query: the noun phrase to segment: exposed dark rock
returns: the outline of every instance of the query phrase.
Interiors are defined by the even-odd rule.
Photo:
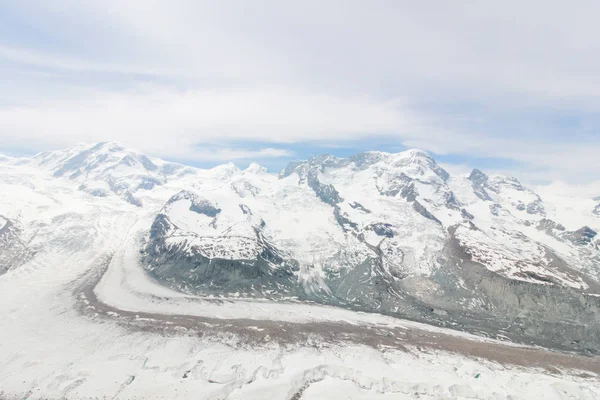
[[[495,204],[490,204],[489,208],[492,215],[497,216],[499,216],[499,212],[502,207],[500,204],[494,203]]]
[[[529,203],[526,208],[526,212],[529,214],[540,215],[546,215],[545,210],[541,200],[536,200],[536,201]]]
[[[26,262],[33,256],[34,252],[30,251],[27,245],[22,239],[22,228],[15,222],[1,215],[0,216],[0,220],[5,221],[2,227],[0,227],[0,276],[7,272],[7,271],[18,267]]]
[[[436,164],[432,169],[445,183],[449,178],[450,176],[448,172],[446,171],[441,167]]]
[[[462,208],[461,211],[461,216],[466,219],[469,220],[473,220],[474,218],[475,217],[464,208]]]
[[[517,202],[512,204],[517,210],[522,211],[526,210],[526,206],[520,201]]]
[[[305,164],[305,161],[292,161],[287,164],[287,166],[280,172],[279,177],[280,179],[285,178],[296,172],[297,168],[302,165]]]
[[[508,187],[514,189],[518,191],[525,191],[525,189],[520,182],[516,178],[512,177],[502,177],[496,179],[492,181],[488,180],[486,183],[486,188],[496,193],[500,192],[502,187]]]
[[[486,183],[488,179],[487,175],[478,169],[473,169],[468,179],[472,181],[473,184],[478,185],[482,185]]]
[[[518,276],[534,279],[541,282],[548,283],[555,283],[555,281],[551,276],[543,275],[530,271],[525,271],[521,272],[518,272],[514,275]]]
[[[194,212],[200,214],[205,215],[209,217],[216,217],[222,210],[213,204],[213,203],[206,199],[200,198],[197,194],[190,192],[186,190],[183,190],[178,193],[170,198],[167,202],[167,204],[170,204],[180,200],[185,199],[190,201],[190,205],[189,209]]]
[[[418,201],[414,201],[413,204],[413,208],[420,214],[424,217],[433,221],[441,225],[441,221],[440,221],[432,214],[420,203]]]
[[[150,230],[150,239],[154,239],[164,237],[174,226],[171,222],[168,217],[163,214],[158,214],[154,220]]]
[[[492,199],[487,192],[485,188],[488,178],[484,173],[477,169],[475,169],[470,173],[469,179],[472,183],[473,190],[475,195],[479,198],[485,201],[492,201]]]
[[[455,210],[459,209],[461,205],[459,201],[456,198],[453,192],[449,191],[444,193],[444,195],[446,202],[446,206],[451,209],[455,209]]]
[[[275,298],[285,296],[301,296],[302,292],[294,273],[299,270],[298,262],[287,257],[274,246],[264,239],[258,229],[256,233],[256,240],[260,250],[255,259],[236,259],[208,258],[195,247],[187,248],[188,244],[184,241],[174,245],[168,245],[166,241],[173,226],[165,215],[159,213],[151,228],[150,238],[144,249],[142,257],[147,270],[153,277],[170,287],[187,292],[216,294],[221,295],[233,294],[258,297]]]
[[[220,208],[216,207],[207,200],[202,199],[198,201],[193,201],[189,209],[194,212],[205,215],[209,217],[215,217],[221,212]]]
[[[568,240],[577,245],[586,245],[592,242],[596,236],[597,232],[586,226],[585,226],[571,233],[566,236]]]
[[[545,218],[538,222],[536,228],[539,230],[545,231],[552,234],[552,230],[563,231],[567,230],[566,229],[563,225],[555,222],[555,221]]]
[[[342,228],[346,231],[350,229],[355,229],[359,226],[357,224],[347,218],[347,215],[343,214],[342,213],[339,206],[336,205],[334,208],[334,215],[337,222]]]
[[[313,170],[308,172],[307,179],[308,184],[322,201],[330,205],[335,205],[343,201],[339,194],[332,184],[325,184],[321,183],[318,179],[317,172]]]
[[[357,202],[351,202],[350,201],[349,206],[355,209],[357,209],[363,212],[367,213],[371,213],[371,211],[367,209],[359,203]]]
[[[123,198],[125,200],[129,203],[133,205],[138,207],[142,207],[142,204],[140,200],[134,197],[131,193],[131,192],[128,191],[124,193]]]
[[[381,194],[393,196],[400,194],[422,216],[440,225],[431,231],[441,242],[446,238],[444,251],[431,256],[430,275],[422,276],[409,270],[415,261],[410,248],[397,251],[402,245],[402,229],[383,222],[373,223],[364,228],[380,236],[379,244],[366,243],[364,232],[350,217],[360,213],[348,210],[349,216],[340,205],[343,200],[333,185],[324,184],[319,181],[323,169],[348,162],[329,156],[320,156],[305,162],[288,165],[280,177],[298,174],[301,183],[306,183],[323,202],[332,206],[335,219],[352,240],[357,239],[367,245],[361,249],[359,261],[343,253],[348,249],[342,249],[324,264],[321,291],[301,280],[310,274],[296,273],[315,266],[300,264],[265,240],[261,233],[265,221],[255,228],[259,251],[255,259],[234,260],[215,258],[210,259],[197,248],[190,249],[187,242],[168,247],[165,236],[175,228],[166,216],[160,215],[154,220],[143,260],[151,275],[168,285],[180,290],[203,293],[228,294],[233,293],[258,297],[294,296],[331,305],[342,305],[349,308],[394,315],[492,336],[500,333],[523,343],[600,355],[600,300],[570,287],[552,275],[569,277],[576,285],[581,274],[570,269],[566,262],[549,251],[537,269],[517,260],[513,265],[521,270],[513,275],[526,281],[511,279],[488,268],[471,257],[487,247],[463,247],[455,237],[456,227],[446,227],[426,208],[427,202],[419,203],[414,181],[405,175],[385,176],[377,184],[384,182],[384,190],[378,188]],[[434,178],[436,194],[445,196],[441,201],[435,200],[435,213],[440,216],[459,210],[463,220],[459,228],[476,241],[482,236],[470,231],[488,232],[482,223],[481,230],[472,221],[474,216],[461,206],[451,191],[439,192],[447,188]],[[518,190],[523,187],[515,180],[489,177],[475,169],[470,177],[475,194],[487,201],[492,214],[501,215],[502,207],[490,201],[489,193],[503,189],[507,185]],[[567,232],[563,226],[547,218],[538,222],[522,221],[563,240],[571,239],[574,243],[587,244],[594,240],[597,233],[586,227],[574,232]],[[363,168],[375,162],[381,155],[368,153],[352,159],[353,167]],[[498,222],[491,229],[518,241],[534,242],[523,235],[513,234]],[[535,201],[528,204],[514,204],[531,214],[543,215],[542,202]],[[349,206],[364,213],[372,212],[356,202],[350,202]],[[416,229],[425,229],[430,223],[417,217]],[[252,212],[246,205],[239,205],[244,214],[251,216]],[[416,162],[421,163],[421,154],[415,154]],[[327,263],[340,263],[328,269]],[[596,288],[589,284],[590,292],[596,292]],[[491,180],[496,183],[488,189]]]
[[[388,223],[377,223],[369,225],[365,229],[372,230],[379,236],[383,236],[388,238],[392,238],[394,237],[394,233],[392,229],[392,225]]]
[[[417,196],[417,192],[415,187],[414,182],[410,182],[407,186],[404,187],[400,193],[400,196],[410,202],[415,201]]]

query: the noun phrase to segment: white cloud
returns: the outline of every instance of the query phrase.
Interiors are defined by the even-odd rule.
[[[285,149],[268,147],[255,150],[251,150],[238,147],[226,147],[200,146],[197,148],[190,148],[187,152],[183,152],[178,148],[174,154],[162,153],[166,156],[171,156],[182,161],[221,162],[234,161],[261,160],[272,158],[290,157],[295,153]]]
[[[33,142],[42,147],[60,147],[83,141],[115,140],[144,151],[177,157],[192,157],[191,150],[198,145],[244,141],[288,143],[337,139],[344,140],[360,139],[372,134],[393,135],[398,132],[423,130],[416,116],[402,110],[396,103],[376,101],[366,98],[344,98],[316,93],[303,92],[283,87],[272,87],[267,90],[223,91],[180,91],[169,87],[150,85],[128,93],[99,92],[89,93],[82,98],[41,102],[32,105],[0,109],[0,130],[3,144],[13,147],[22,147]],[[197,157],[206,157],[204,153],[198,153]]]
[[[24,64],[37,67],[70,71],[101,72],[128,74],[134,74],[160,76],[177,76],[175,71],[160,70],[155,68],[130,65],[108,64],[87,61],[62,55],[48,54],[42,51],[36,51],[32,49],[0,45],[0,60],[10,61],[19,64]]]
[[[600,196],[600,180],[584,183],[569,183],[558,180],[545,185],[538,185],[533,188],[543,197],[546,195],[556,195],[566,197],[575,197],[591,199]]]
[[[597,132],[599,122],[585,115],[600,113],[600,28],[597,23],[600,3],[584,0],[576,5],[545,1],[488,3],[482,2],[413,2],[311,1],[295,2],[241,1],[221,2],[129,0],[43,2],[32,0],[0,6],[22,23],[17,30],[0,41],[0,72],[9,78],[0,82],[0,147],[37,146],[41,148],[66,146],[79,141],[115,140],[158,156],[194,158],[218,157],[212,152],[202,153],[197,144],[230,148],[229,157],[261,157],[269,154],[229,147],[233,142],[257,141],[263,149],[286,147],[298,142],[338,143],[379,137],[442,154],[503,158],[519,163],[527,169],[510,171],[531,180],[548,179],[593,180],[600,172],[596,157],[600,149],[600,138],[570,142],[540,135],[550,123],[541,123],[564,112],[585,123],[589,136]],[[27,26],[35,26],[35,35],[18,35],[29,32]],[[139,74],[154,84],[140,83]]]
[[[302,91],[282,86],[241,90],[183,90],[161,85],[142,85],[133,90],[116,92],[93,90],[50,101],[42,98],[20,106],[0,108],[0,136],[3,147],[30,148],[32,143],[39,149],[62,148],[82,141],[89,142],[113,140],[152,155],[190,161],[214,161],[289,156],[289,148],[299,142],[331,144],[367,140],[376,137],[446,155],[458,154],[480,158],[497,158],[520,162],[528,168],[501,170],[529,181],[552,180],[560,177],[573,181],[583,181],[600,174],[600,165],[597,161],[599,143],[542,143],[523,138],[498,138],[466,131],[460,132],[397,101],[387,101],[364,97],[340,96]],[[262,152],[230,148],[228,144],[247,142],[264,143]],[[270,151],[283,145],[288,151]],[[207,146],[218,151],[201,151]]]

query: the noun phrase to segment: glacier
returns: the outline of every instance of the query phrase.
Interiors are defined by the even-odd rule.
[[[110,142],[39,154],[31,158],[0,159],[0,353],[0,398],[317,398],[566,398],[597,398],[600,394],[597,358],[599,350],[600,263],[597,235],[600,224],[594,199],[580,200],[587,208],[568,211],[569,197],[545,199],[513,178],[475,170],[465,176],[448,174],[429,154],[416,149],[399,153],[367,152],[343,159],[325,155],[291,163],[277,175],[254,163],[242,171],[232,163],[206,170],[162,161]]]

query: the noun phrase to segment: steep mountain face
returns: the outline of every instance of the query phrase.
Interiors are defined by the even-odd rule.
[[[526,340],[542,341],[566,348],[599,349],[598,321],[600,317],[599,250],[595,232],[590,226],[571,231],[548,217],[542,198],[512,178],[475,171],[468,176],[452,177],[424,152],[412,150],[397,154],[370,152],[343,159],[324,155],[288,165],[276,178],[254,165],[243,172],[232,166],[217,168],[168,201],[155,219],[143,260],[149,272],[169,286],[189,292],[273,298],[290,297],[403,316],[482,331],[508,331]]]
[[[512,339],[581,352],[600,353],[600,250],[597,232],[600,221],[591,211],[575,220],[586,220],[585,226],[573,226],[570,220],[558,218],[553,206],[513,178],[473,170],[468,176],[450,175],[426,153],[415,149],[399,153],[367,152],[343,159],[325,155],[290,164],[277,176],[254,164],[242,171],[231,163],[205,171],[153,159],[108,142],[38,155],[31,159],[5,159],[0,162],[0,184],[3,190],[22,190],[23,205],[0,199],[0,206],[14,211],[0,217],[0,273],[17,267],[40,246],[56,244],[73,247],[89,245],[93,232],[78,227],[99,201],[126,215],[151,216],[141,250],[140,264],[156,281],[180,291],[200,295],[317,302],[359,310],[379,312],[477,332],[506,335]],[[77,194],[68,206],[56,199],[64,194],[60,185]],[[49,179],[57,184],[44,186]]]
[[[265,238],[263,232],[265,225],[264,221],[254,215],[248,206],[228,204],[224,210],[211,201],[187,190],[183,190],[169,199],[152,225],[150,232],[150,241],[146,247],[150,271],[159,279],[206,293],[223,294],[241,293],[246,296],[259,295],[265,296],[270,295],[277,296],[297,292],[296,280],[293,272],[299,265],[286,254],[284,254]]]

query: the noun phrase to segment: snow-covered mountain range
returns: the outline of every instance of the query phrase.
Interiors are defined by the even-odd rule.
[[[0,158],[0,240],[0,274],[16,269],[47,245],[67,249],[92,244],[91,233],[84,229],[96,216],[95,205],[106,204],[113,213],[126,216],[129,225],[151,216],[138,249],[140,265],[158,282],[173,289],[196,295],[315,302],[353,309],[395,315],[476,332],[501,332],[512,338],[552,347],[594,353],[600,353],[600,218],[598,199],[585,199],[590,208],[571,207],[568,195],[547,201],[512,177],[489,175],[477,169],[466,175],[451,175],[424,151],[410,150],[399,153],[366,152],[344,159],[323,155],[289,164],[278,176],[255,164],[243,170],[230,163],[207,171],[151,158],[109,142],[38,154],[31,158]]]

